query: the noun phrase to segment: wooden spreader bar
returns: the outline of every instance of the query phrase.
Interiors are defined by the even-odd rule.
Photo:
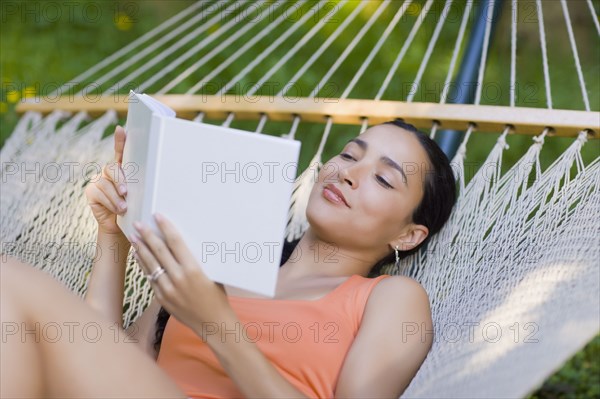
[[[368,124],[373,125],[396,118],[400,118],[422,129],[430,129],[434,121],[439,124],[439,129],[466,130],[470,122],[475,124],[476,130],[490,132],[502,132],[508,124],[512,126],[515,134],[539,135],[546,127],[552,128],[549,135],[576,137],[581,130],[588,130],[590,137],[598,138],[600,131],[600,112],[595,112],[500,106],[449,104],[351,99],[323,98],[307,98],[230,95],[156,95],[155,98],[174,109],[179,117],[191,119],[200,112],[204,112],[206,117],[212,119],[223,119],[232,111],[236,119],[247,120],[258,120],[262,114],[266,114],[270,120],[283,121],[291,121],[294,115],[299,115],[302,121],[323,123],[329,115],[335,124],[362,124],[364,118],[368,118]],[[17,112],[37,111],[46,114],[58,109],[73,112],[85,111],[92,116],[97,116],[112,108],[121,116],[126,115],[128,104],[128,95],[117,96],[63,97],[53,101],[30,99],[17,105]]]

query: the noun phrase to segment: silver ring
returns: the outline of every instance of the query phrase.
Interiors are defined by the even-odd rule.
[[[166,272],[164,268],[160,267],[154,271],[154,272],[146,276],[150,282],[155,282],[160,276]]]

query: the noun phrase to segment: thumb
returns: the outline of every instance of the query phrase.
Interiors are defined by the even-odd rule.
[[[114,143],[115,161],[120,164],[122,163],[123,153],[125,143],[126,139],[126,133],[123,127],[117,125],[115,129],[114,138]]]

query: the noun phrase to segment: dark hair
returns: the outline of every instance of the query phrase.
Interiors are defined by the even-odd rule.
[[[443,226],[449,218],[456,201],[456,183],[448,157],[430,137],[411,124],[406,123],[400,119],[383,123],[396,126],[414,134],[427,154],[430,161],[425,174],[422,200],[412,213],[412,223],[423,225],[428,228],[429,233],[425,240],[410,250],[400,252],[400,258],[408,257],[426,245],[429,241]],[[170,315],[162,306],[157,317],[154,347],[158,353],[167,321]],[[369,276],[375,276],[379,274],[382,267],[395,261],[395,252],[393,251],[377,262],[372,268]],[[291,255],[300,239],[290,242],[284,241],[281,263],[282,266]]]

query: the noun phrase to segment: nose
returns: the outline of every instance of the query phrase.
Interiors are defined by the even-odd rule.
[[[344,167],[339,170],[338,177],[340,182],[349,184],[353,189],[357,188],[358,184],[358,179],[356,178],[356,174],[353,167]]]

